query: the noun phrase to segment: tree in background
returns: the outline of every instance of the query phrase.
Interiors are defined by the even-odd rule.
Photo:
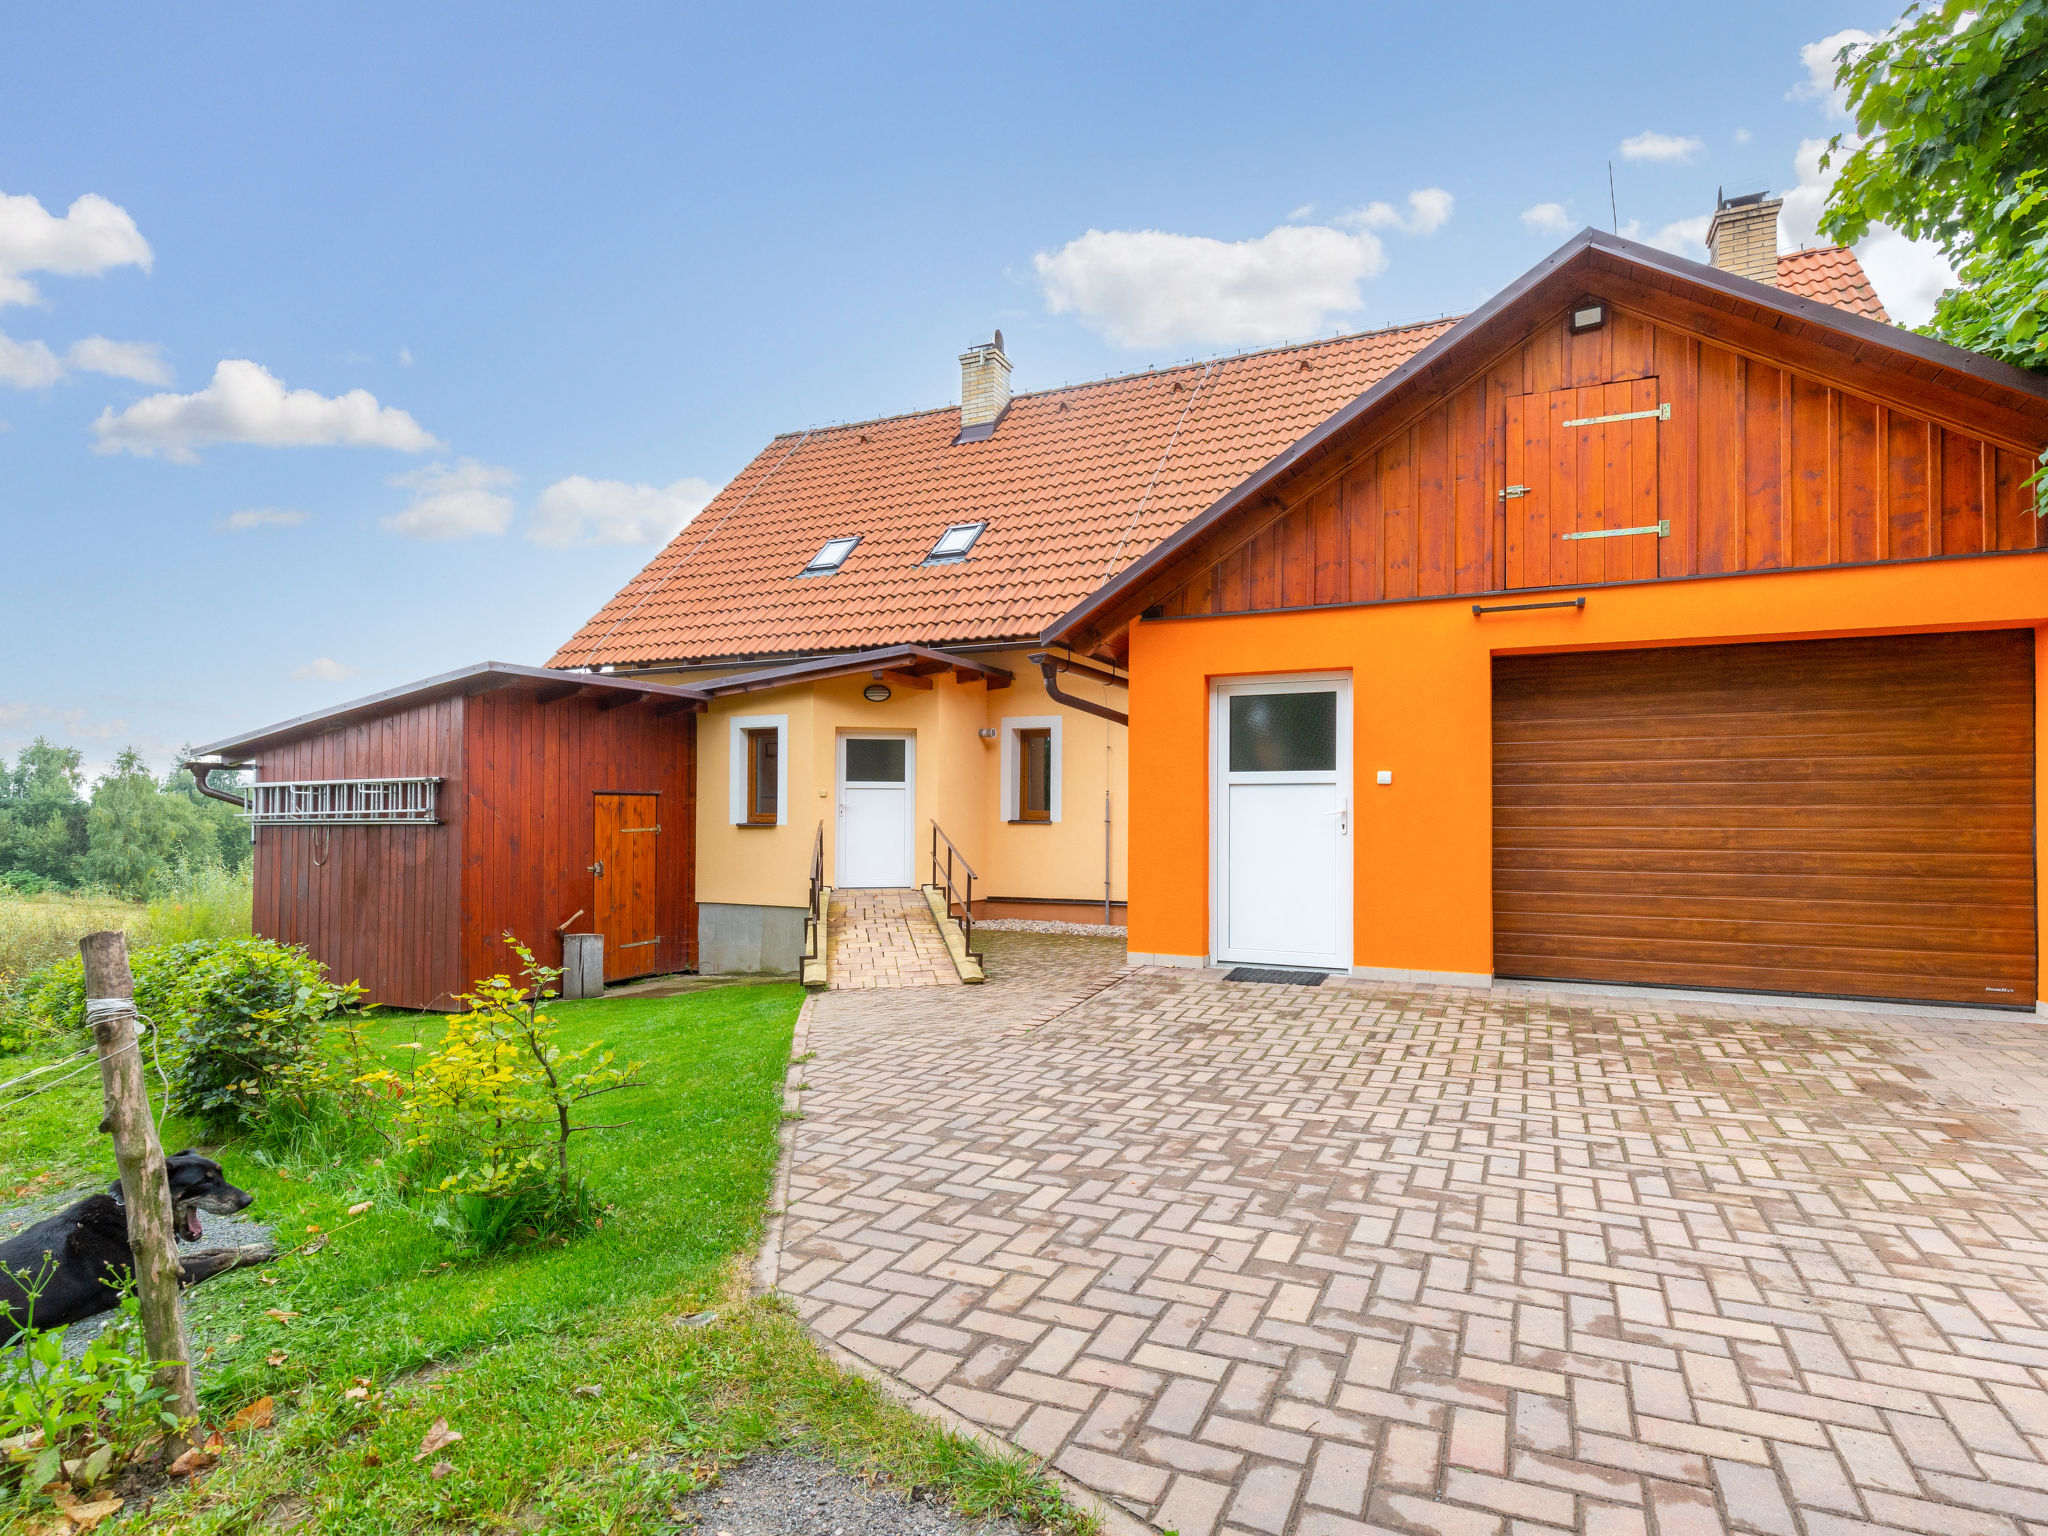
[[[96,782],[87,814],[88,849],[80,870],[87,882],[134,896],[144,895],[163,870],[217,853],[212,832],[186,798],[162,788],[139,753],[129,748],[118,756],[112,769]]]
[[[1876,43],[1843,49],[1836,76],[1857,124],[1854,138],[1834,137],[1824,167],[1848,151],[1820,222],[1824,234],[1848,245],[1879,223],[1939,244],[1957,270],[1961,284],[1944,294],[1925,332],[2026,368],[2048,370],[2048,0],[1946,0],[1931,6],[1915,5]]]
[[[175,769],[160,782],[137,751],[125,750],[85,796],[82,752],[40,739],[22,750],[12,768],[0,757],[0,888],[30,892],[96,884],[136,898],[155,892],[174,872],[208,866],[235,874],[251,859],[248,830],[231,805],[199,795],[190,774]]]
[[[12,769],[0,757],[0,881],[29,889],[76,884],[87,847],[86,806],[81,794],[84,781],[82,753],[77,748],[59,747],[40,737],[22,750]]]

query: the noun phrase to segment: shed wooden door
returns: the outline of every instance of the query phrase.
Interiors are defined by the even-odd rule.
[[[2000,1005],[2030,1005],[2036,998],[2034,839],[2034,644],[2031,630],[1495,658],[1493,703],[1495,969],[1506,976]]]
[[[595,797],[595,849],[599,867],[595,887],[595,931],[605,935],[605,973],[607,981],[651,973],[659,969],[662,936],[658,926],[656,874],[660,836],[660,796],[644,794],[600,794]]]
[[[1612,530],[1653,528],[1658,524],[1658,380],[1641,379],[1512,397],[1506,401],[1506,480],[1502,496],[1506,586],[1523,588],[1649,579],[1658,576],[1660,536],[1655,532],[1619,534]]]

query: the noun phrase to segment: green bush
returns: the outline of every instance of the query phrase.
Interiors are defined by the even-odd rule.
[[[175,1112],[248,1125],[266,1118],[274,1095],[288,1082],[296,1082],[319,1046],[320,1021],[359,1002],[363,988],[353,983],[338,986],[328,981],[324,967],[301,947],[250,938],[196,941],[167,947],[181,973],[168,994],[169,1016],[177,1020],[177,1059],[171,1070],[170,1105]]]
[[[166,1392],[152,1383],[152,1369],[145,1359],[136,1322],[136,1302],[126,1297],[116,1321],[89,1342],[79,1359],[69,1361],[62,1354],[63,1329],[26,1328],[0,1359],[0,1511],[62,1488],[81,1496],[116,1472],[154,1435],[179,1426]]]
[[[151,945],[131,953],[137,1010],[159,1031],[157,1049],[170,1053],[171,1107],[177,1112],[247,1124],[266,1117],[273,1097],[317,1050],[320,1021],[357,1003],[360,986],[331,984],[322,965],[300,947],[247,937]],[[33,1033],[85,1030],[83,963],[74,955],[27,974],[0,993],[0,1050],[19,1049]]]

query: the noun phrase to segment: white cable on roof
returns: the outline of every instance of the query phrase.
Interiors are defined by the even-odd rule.
[[[1218,364],[1212,362],[1205,367],[1203,375],[1191,393],[1172,434],[1133,512],[1121,537],[1106,566],[1101,580],[1106,581],[1115,572],[1116,563],[1132,532],[1155,485],[1172,453],[1189,413]]]

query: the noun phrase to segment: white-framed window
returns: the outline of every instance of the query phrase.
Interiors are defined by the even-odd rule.
[[[1005,821],[1028,824],[1059,823],[1061,817],[1062,741],[1063,720],[1055,716],[1003,718],[1000,726],[1002,815]]]
[[[729,718],[729,819],[735,826],[760,826],[788,824],[788,715],[737,715]]]
[[[860,541],[861,535],[835,537],[828,540],[799,574],[803,576],[828,575],[837,572]]]
[[[928,565],[958,562],[964,560],[986,526],[985,521],[949,525],[940,535],[923,563]]]

